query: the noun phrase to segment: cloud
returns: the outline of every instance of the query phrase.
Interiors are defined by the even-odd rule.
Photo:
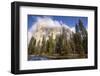
[[[57,20],[54,20],[49,17],[42,17],[44,18],[38,17],[37,19],[37,23],[41,25],[43,24],[45,27],[61,27],[60,21],[59,23]]]
[[[43,27],[59,27],[63,26],[70,29],[71,31],[75,32],[75,27],[70,27],[62,22],[62,21],[53,20],[52,18],[48,17],[44,17],[40,18],[42,17],[37,17],[37,20],[31,27],[28,31],[28,44],[33,34],[33,32],[35,32],[38,25],[40,26],[41,25]]]
[[[72,31],[75,33],[75,27],[72,27],[71,30]]]

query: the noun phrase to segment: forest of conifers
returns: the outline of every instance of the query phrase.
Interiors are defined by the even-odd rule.
[[[49,38],[50,39],[46,41],[44,37],[43,36],[42,44],[41,46],[37,45],[36,47],[36,39],[33,37],[32,37],[28,46],[28,55],[34,55],[41,56],[45,56],[51,59],[64,59],[79,58],[87,58],[88,50],[88,33],[84,25],[83,24],[83,23],[80,19],[76,25],[75,23],[75,33],[72,33],[70,37],[70,39],[67,39],[66,35],[65,37],[66,33],[63,27],[62,26],[62,30],[63,30],[61,35],[57,36],[55,40],[54,40],[51,35]]]

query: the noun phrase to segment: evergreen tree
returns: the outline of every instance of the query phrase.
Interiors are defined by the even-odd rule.
[[[82,45],[85,53],[87,53],[88,48],[87,45],[88,47],[87,43],[88,44],[87,40],[88,42],[87,38],[88,40],[87,31],[84,26],[82,21],[80,19],[79,21],[79,26],[81,33],[82,41]]]
[[[79,31],[79,27],[76,23],[75,28],[77,30],[75,30],[77,34]]]
[[[50,40],[49,45],[50,45],[49,48],[51,50],[49,50],[52,55],[54,52],[54,45],[53,34],[49,37],[49,42]]]
[[[46,49],[48,55],[49,53],[49,40],[47,40],[46,45]]]
[[[55,51],[55,41],[54,41],[52,36],[54,36],[52,35],[50,36],[49,37],[49,38],[46,43],[46,50],[47,50],[49,55],[52,55]]]
[[[79,19],[79,23],[78,24],[77,23],[75,27],[76,31],[76,34],[75,32],[73,39],[74,37],[75,49],[78,53],[83,53],[83,52],[87,53],[87,43],[88,45],[87,41],[88,37],[87,39],[87,32],[84,26],[82,21]]]
[[[84,49],[84,51],[87,55],[88,51],[88,38],[86,34],[86,37],[83,38],[83,40],[82,44]]]
[[[70,37],[70,43],[73,54],[77,53],[76,52],[75,47],[76,44],[74,42],[74,34],[73,32],[72,37]]]
[[[79,25],[78,23],[80,31],[80,32],[82,36],[82,37],[86,37],[87,36],[87,32],[84,26],[82,21],[79,19]]]
[[[75,33],[73,38],[74,38],[75,47],[75,51],[77,51],[77,53],[81,53],[79,52],[84,50],[83,49],[81,37],[79,33]]]
[[[40,44],[40,39],[37,43],[37,45],[35,49],[36,50],[35,54],[37,55],[41,55],[42,52]]]
[[[56,51],[59,55],[63,55],[66,51],[67,50],[66,45],[66,33],[64,27],[62,27],[62,34],[61,35],[57,37],[56,42],[56,48],[55,46]]]
[[[61,54],[62,48],[62,39],[61,35],[59,36],[58,37],[56,41],[56,48],[55,46],[56,52],[57,54]]]
[[[44,35],[43,37],[41,49],[42,52],[41,53],[45,54],[46,50],[46,41]]]
[[[34,54],[35,53],[35,49],[36,39],[33,37],[32,37],[29,44],[28,49],[28,54]]]
[[[62,29],[62,36],[61,34],[62,42],[61,46],[62,44],[61,48],[62,46],[61,55],[68,54],[68,50],[69,51],[67,44],[68,46],[67,42],[68,44],[67,37],[67,33],[65,28],[63,26]]]

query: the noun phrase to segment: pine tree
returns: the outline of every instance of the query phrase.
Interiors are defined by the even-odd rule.
[[[82,36],[82,37],[86,37],[87,35],[87,31],[84,26],[82,21],[79,19],[79,25],[78,23],[80,31],[80,32]]]
[[[56,44],[56,48],[55,46],[56,52],[57,54],[61,54],[62,48],[62,36],[61,35],[57,37]]]
[[[41,51],[40,41],[40,39],[37,43],[36,49],[35,47],[36,53],[34,54],[38,55],[41,55],[42,49]]]
[[[68,46],[67,42],[68,43],[67,38],[66,34],[67,36],[66,30],[63,26],[62,28],[62,36],[61,34],[62,39],[62,43],[61,46],[62,44],[61,48],[62,46],[61,55],[68,54],[68,50],[69,51],[67,44]]]
[[[54,45],[53,34],[49,37],[49,50],[50,54],[53,54],[54,52]]]
[[[48,55],[49,53],[49,40],[47,40],[46,45],[46,49]]]
[[[77,53],[76,52],[75,47],[76,44],[74,42],[74,33],[72,33],[72,37],[70,37],[70,43],[73,54]]]
[[[79,26],[81,33],[80,32],[82,39],[82,45],[85,53],[87,53],[88,47],[87,48],[88,45],[88,41],[87,43],[88,39],[88,38],[87,34],[88,36],[86,28],[84,26],[82,21],[80,19],[79,21]]]
[[[61,35],[57,37],[56,42],[56,47],[55,45],[56,52],[60,55],[66,54],[65,53],[67,49],[66,44],[67,46],[66,42],[67,38],[66,40],[66,34],[65,29],[66,28],[62,27],[62,34]]]
[[[53,35],[49,36],[49,38],[46,43],[46,52],[47,50],[49,55],[53,55],[53,54],[55,51],[55,41],[54,41],[52,36]]]
[[[35,49],[36,39],[33,37],[32,37],[29,44],[28,49],[28,54],[34,54],[35,53]]]
[[[73,39],[74,37],[75,48],[75,52],[76,50],[78,54],[79,52],[80,51],[82,50],[81,46],[82,48],[81,43],[81,38],[79,34],[77,33],[75,33]]]
[[[78,53],[79,53],[81,57],[82,53],[84,56],[84,53],[87,53],[87,43],[88,45],[87,41],[88,37],[87,39],[88,35],[87,37],[87,32],[84,26],[82,20],[81,22],[80,18],[78,24],[77,23],[75,27],[76,31],[76,34],[75,32],[73,39],[74,37],[75,49],[77,52]]]
[[[43,36],[41,49],[42,52],[41,53],[45,54],[46,50],[46,41],[44,36]]]
[[[75,30],[77,34],[79,31],[79,27],[76,23],[75,28],[77,30]]]
[[[87,55],[88,51],[88,38],[86,37],[84,37],[83,41],[82,45],[83,44],[84,51]]]

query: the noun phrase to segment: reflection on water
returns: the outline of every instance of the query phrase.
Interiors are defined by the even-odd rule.
[[[48,60],[48,58],[44,56],[41,56],[29,55],[28,58],[29,61],[34,60]]]

